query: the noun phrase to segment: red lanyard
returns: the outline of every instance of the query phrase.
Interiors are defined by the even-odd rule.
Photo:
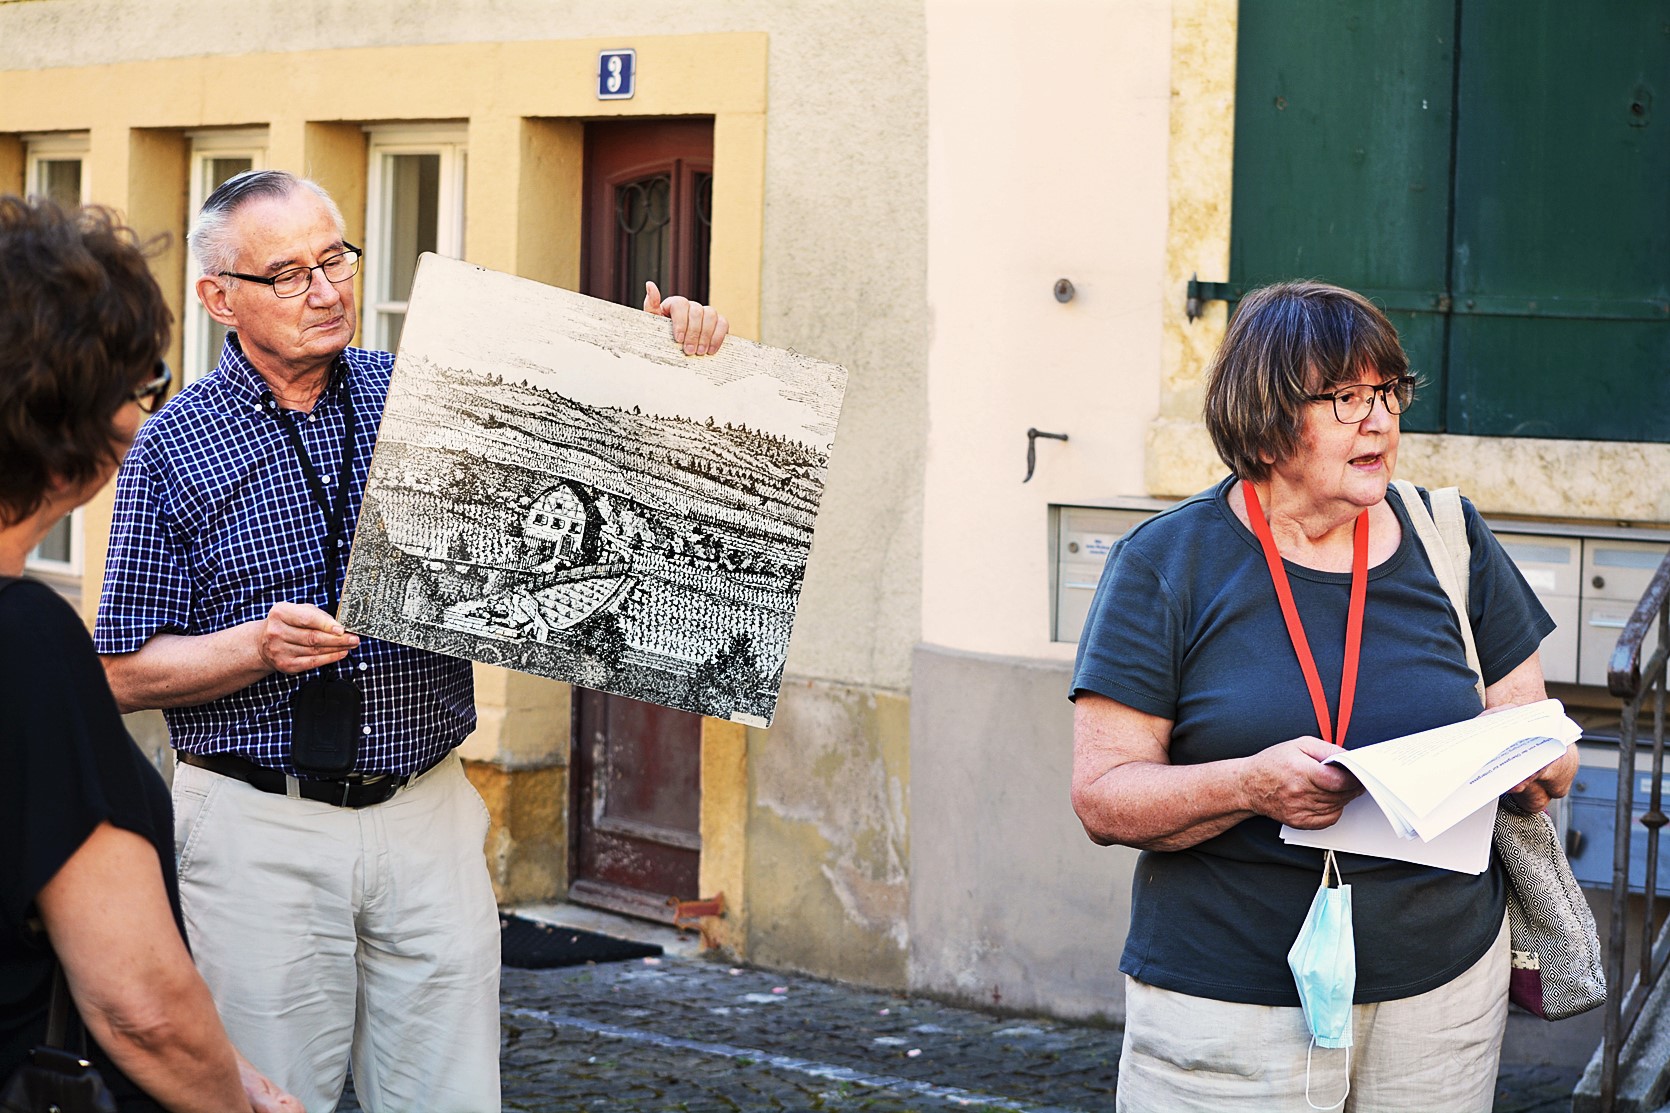
[[[1262,546],[1288,631],[1306,682],[1323,740],[1343,746],[1352,711],[1359,668],[1366,589],[1369,521],[1367,509],[1360,513],[1354,526],[1354,551],[1344,657],[1341,676],[1337,734],[1333,729],[1318,671],[1296,607],[1282,560],[1253,485],[1243,480],[1242,486],[1252,527]]]

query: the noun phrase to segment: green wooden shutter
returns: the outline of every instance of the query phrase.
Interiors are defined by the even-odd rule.
[[[1231,286],[1240,289],[1288,279],[1319,279],[1362,291],[1388,311],[1416,368],[1430,385],[1404,420],[1405,428],[1439,428],[1446,321],[1438,309],[1446,289],[1455,20],[1454,0],[1423,0],[1373,5],[1337,0],[1249,0],[1240,6],[1231,231]]]
[[[1372,5],[1335,0],[1245,0],[1240,7],[1229,294],[1280,279],[1317,278],[1360,290],[1387,310],[1428,388],[1403,422],[1407,429],[1491,435],[1670,441],[1670,140],[1659,117],[1670,89],[1670,0],[1616,0],[1587,6],[1547,0],[1422,0]]]
[[[1520,0],[1512,5],[1463,1],[1452,281],[1454,308],[1448,378],[1448,430],[1456,433],[1670,442],[1670,147],[1658,97],[1670,91],[1670,5],[1660,0],[1574,4],[1560,0]]]

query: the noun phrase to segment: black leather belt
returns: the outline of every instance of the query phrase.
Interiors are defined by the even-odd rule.
[[[200,755],[177,750],[176,760],[241,781],[261,791],[279,795],[295,796],[340,807],[357,809],[383,803],[433,765],[415,773],[399,775],[357,775],[344,779],[306,779],[291,777],[282,771],[261,766],[235,755]]]

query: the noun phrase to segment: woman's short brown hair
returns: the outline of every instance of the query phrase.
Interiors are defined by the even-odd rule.
[[[1312,395],[1376,376],[1385,379],[1408,374],[1408,361],[1392,324],[1378,308],[1356,292],[1320,282],[1287,282],[1256,289],[1240,301],[1207,374],[1204,420],[1218,454],[1238,478],[1255,481],[1266,480],[1271,463],[1289,457],[1298,447],[1305,413]]]
[[[68,211],[49,201],[0,196],[0,524],[13,525],[37,511],[56,485],[78,486],[95,478],[116,458],[113,419],[138,385],[154,377],[169,337],[170,315],[136,234],[106,209],[94,207]]]

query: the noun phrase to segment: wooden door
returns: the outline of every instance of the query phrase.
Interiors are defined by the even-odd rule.
[[[695,899],[698,895],[701,716],[576,687],[571,795],[571,900],[670,923],[673,900]],[[583,292],[631,306],[642,305],[645,279],[655,281],[664,295],[683,294],[706,304],[708,297],[709,218],[712,186],[712,121],[598,122],[587,126],[582,255]]]

